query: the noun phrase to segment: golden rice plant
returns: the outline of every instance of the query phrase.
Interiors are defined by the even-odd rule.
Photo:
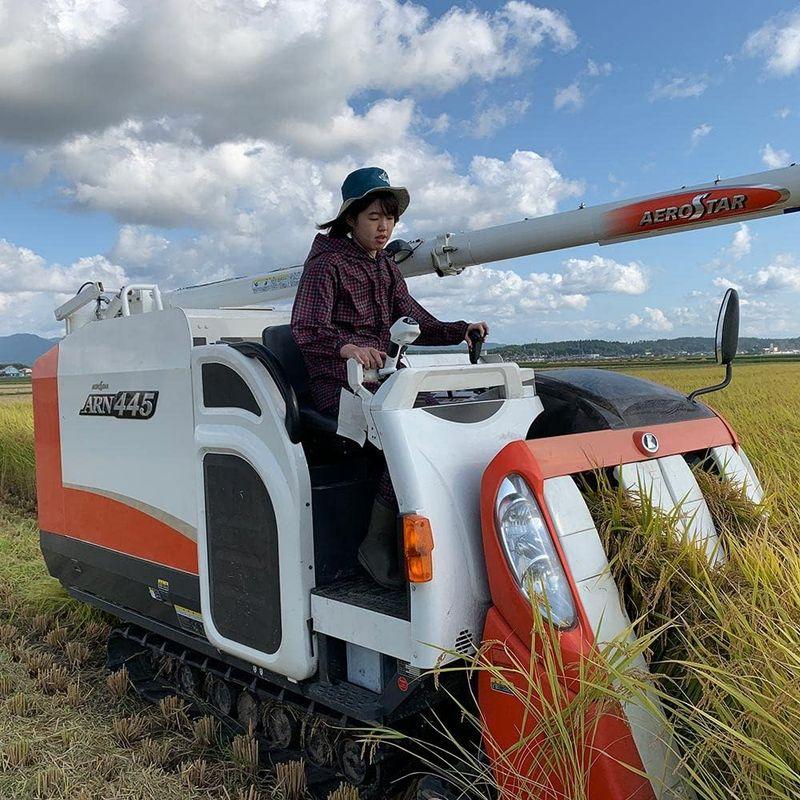
[[[238,789],[236,795],[236,800],[263,800],[263,796],[257,786],[251,784],[247,787]]]
[[[134,760],[146,766],[151,766],[162,767],[170,762],[172,754],[172,743],[168,740],[158,741],[148,736],[140,742],[134,755]]]
[[[5,624],[0,624],[0,645],[10,645],[17,641],[19,634],[17,627],[12,624],[9,623]]]
[[[28,403],[0,404],[0,466],[0,499],[15,503],[31,509],[35,504],[35,473],[32,406]]]
[[[65,701],[67,705],[73,708],[77,708],[83,704],[86,699],[87,695],[84,691],[79,681],[71,681],[67,687],[66,692]]]
[[[191,788],[207,788],[214,784],[214,780],[213,771],[207,761],[201,758],[192,760],[188,760],[181,763],[179,770],[181,778],[185,785]]]
[[[1,699],[9,695],[12,691],[15,685],[12,677],[7,674],[0,674],[0,699]]]
[[[700,551],[676,534],[676,519],[659,512],[646,496],[631,497],[602,481],[588,499],[610,559],[611,568],[641,635],[659,632],[649,652],[650,665],[683,762],[687,786],[704,799],[736,797],[745,800],[800,796],[800,751],[796,745],[796,731],[800,729],[800,589],[800,529],[788,522],[780,509],[755,508],[738,485],[722,482],[714,475],[699,469],[696,474],[725,550],[725,562],[713,567]]]

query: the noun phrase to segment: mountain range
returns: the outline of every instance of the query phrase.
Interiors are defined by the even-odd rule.
[[[21,333],[7,336],[0,336],[0,365],[14,364],[20,366],[31,366],[36,359],[52,347],[61,338],[46,339],[37,335]]]

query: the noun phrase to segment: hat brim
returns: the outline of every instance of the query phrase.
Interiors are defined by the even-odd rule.
[[[404,187],[387,187],[383,186],[370,189],[358,197],[350,198],[343,202],[336,216],[329,221],[321,224],[318,227],[322,229],[330,227],[345,214],[348,208],[354,203],[372,194],[380,192],[389,192],[395,195],[398,202],[398,216],[402,215],[408,207],[410,203],[410,198],[408,190]]]

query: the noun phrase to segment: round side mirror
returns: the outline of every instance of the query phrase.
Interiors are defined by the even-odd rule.
[[[715,342],[715,356],[717,363],[728,365],[734,360],[738,347],[739,325],[739,300],[737,291],[730,287],[726,292],[721,305],[717,322]]]

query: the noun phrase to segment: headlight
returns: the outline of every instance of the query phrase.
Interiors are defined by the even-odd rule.
[[[537,502],[525,480],[520,475],[510,474],[501,483],[495,506],[495,519],[497,529],[506,557],[520,587],[530,599],[538,604],[541,614],[559,627],[568,628],[574,625],[576,618],[575,607],[562,565],[555,550],[551,536]]]

